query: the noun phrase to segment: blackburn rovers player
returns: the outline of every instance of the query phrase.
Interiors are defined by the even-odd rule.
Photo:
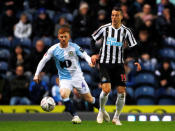
[[[60,81],[60,93],[63,101],[66,107],[73,117],[72,122],[75,123],[81,123],[81,119],[80,119],[72,102],[69,97],[71,92],[73,88],[76,88],[79,93],[81,94],[84,99],[90,103],[91,103],[97,108],[99,108],[98,100],[95,99],[91,94],[88,86],[85,80],[84,79],[83,74],[80,67],[79,59],[78,57],[84,58],[92,68],[94,66],[91,61],[91,57],[81,48],[76,44],[71,42],[69,42],[71,36],[70,35],[70,28],[68,27],[61,27],[58,32],[58,38],[60,41],[60,43],[58,43],[49,48],[39,63],[34,77],[33,80],[38,83],[40,78],[39,79],[39,74],[44,67],[47,61],[49,61],[53,56],[57,68]]]

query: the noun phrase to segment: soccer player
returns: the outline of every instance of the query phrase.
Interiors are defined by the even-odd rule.
[[[99,67],[102,86],[102,91],[100,95],[100,107],[99,112],[97,118],[97,122],[102,124],[103,120],[107,121],[110,121],[110,118],[104,107],[108,99],[108,95],[111,91],[111,87],[113,87],[117,89],[118,94],[116,102],[116,111],[114,116],[112,122],[117,125],[122,125],[119,120],[119,116],[125,103],[126,91],[126,84],[125,86],[126,78],[124,68],[123,51],[124,53],[124,42],[127,42],[129,47],[133,47],[138,44],[137,43],[130,29],[125,26],[121,23],[123,17],[121,9],[114,7],[112,11],[111,17],[112,23],[107,24],[102,26],[96,31],[92,34],[93,41],[92,42],[92,48],[94,53],[95,54],[91,56],[93,64],[96,64],[96,61],[99,60]],[[102,45],[99,54],[97,49],[95,46],[95,42],[99,40],[102,39]],[[141,71],[141,67],[137,60],[133,63],[137,66],[137,71]]]
[[[84,79],[83,74],[81,70],[78,56],[85,59],[92,68],[94,66],[93,65],[91,61],[91,57],[87,55],[87,53],[75,43],[69,42],[70,38],[70,29],[67,27],[61,27],[58,32],[58,38],[60,41],[60,43],[58,43],[50,47],[43,57],[39,63],[33,80],[38,83],[40,78],[39,79],[39,74],[45,65],[47,61],[51,59],[51,57],[53,57],[57,68],[60,82],[60,93],[63,101],[66,107],[73,117],[72,122],[75,123],[81,123],[81,120],[77,114],[76,110],[72,102],[69,97],[71,92],[73,88],[76,88],[79,93],[81,94],[84,99],[90,103],[92,103],[95,107],[99,108],[99,103],[91,94],[88,86],[85,80]]]

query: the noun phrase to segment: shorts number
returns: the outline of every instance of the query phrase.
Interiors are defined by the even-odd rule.
[[[121,74],[121,81],[126,82],[126,75],[125,74]]]
[[[82,87],[85,91],[86,89],[86,87],[84,83],[82,81]]]

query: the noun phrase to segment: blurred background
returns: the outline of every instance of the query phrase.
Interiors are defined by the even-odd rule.
[[[138,43],[137,51],[139,52],[138,56],[142,67],[142,72],[136,72],[135,66],[133,64],[133,52],[128,48],[125,49],[125,68],[127,76],[127,92],[126,105],[175,105],[175,23],[175,0],[82,0],[0,0],[0,105],[39,105],[41,100],[45,96],[52,96],[58,105],[62,105],[62,101],[59,92],[57,77],[57,71],[53,60],[49,61],[40,75],[42,79],[39,85],[32,81],[36,68],[40,60],[49,47],[59,42],[57,38],[57,33],[59,28],[64,25],[70,26],[72,30],[71,34],[72,38],[71,40],[79,45],[90,55],[92,54],[90,47],[91,38],[91,34],[100,26],[110,22],[111,11],[114,6],[118,6],[122,9],[124,18],[122,23],[133,31]],[[98,69],[91,69],[84,60],[81,60],[81,66],[84,73],[84,77],[88,84],[93,96],[97,98],[99,97],[101,90],[100,80],[98,74]],[[93,107],[81,99],[76,90],[74,90],[71,96],[78,110],[83,111],[92,111]],[[107,105],[115,105],[117,94],[116,89],[110,93]],[[97,44],[100,44],[100,40]]]

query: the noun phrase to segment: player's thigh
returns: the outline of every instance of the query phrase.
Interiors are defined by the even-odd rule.
[[[108,94],[111,90],[111,84],[110,71],[110,67],[104,64],[100,64],[100,79],[102,86],[102,90],[106,93]]]
[[[72,82],[72,86],[77,89],[78,93],[82,95],[83,94],[89,93],[90,91],[88,86],[85,80],[83,79],[79,80],[75,80]]]
[[[70,80],[61,80],[60,83],[60,94],[62,98],[62,99],[69,98],[70,94],[72,90],[71,80],[70,82]]]
[[[115,73],[112,74],[112,78],[111,82],[113,87],[116,88],[117,88],[117,92],[120,93],[125,93],[126,87],[126,77],[125,73],[124,66],[123,64],[120,64],[116,66],[114,70]]]
[[[90,92],[89,93],[83,94],[80,95],[85,99],[83,100],[85,100],[91,103],[93,102],[93,98]]]

